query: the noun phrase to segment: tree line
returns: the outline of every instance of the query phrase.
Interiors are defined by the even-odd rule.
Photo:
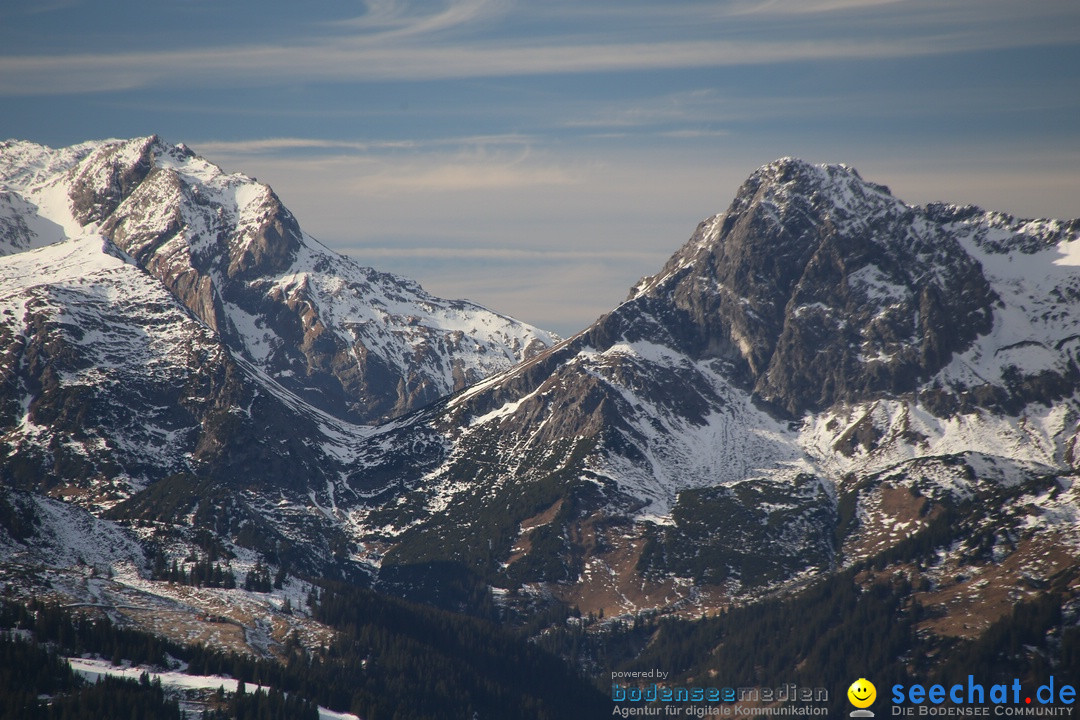
[[[537,647],[523,636],[488,621],[413,604],[342,584],[313,593],[309,600],[314,618],[337,629],[337,637],[328,647],[306,648],[295,635],[283,646],[283,657],[272,659],[218,651],[202,645],[182,645],[141,631],[118,627],[106,617],[91,617],[54,604],[31,601],[27,604],[0,601],[0,628],[17,628],[31,635],[38,645],[49,643],[68,655],[88,653],[140,665],[164,666],[170,657],[186,662],[189,675],[228,675],[249,685],[273,688],[275,695],[227,702],[208,711],[208,719],[260,717],[276,712],[285,697],[360,715],[367,720],[440,720],[444,718],[479,718],[526,717],[544,720],[593,716],[609,708],[602,693],[555,656]],[[109,717],[128,717],[118,711]]]

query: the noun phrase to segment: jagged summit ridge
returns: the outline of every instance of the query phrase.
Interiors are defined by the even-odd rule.
[[[1076,516],[1075,488],[1056,481],[1077,467],[1080,224],[1021,220],[972,208],[908,205],[845,166],[816,166],[787,158],[764,167],[744,183],[728,210],[705,221],[659,273],[635,288],[628,300],[574,337],[392,422],[361,428],[340,420],[358,411],[325,401],[348,381],[388,387],[380,377],[397,378],[388,407],[405,407],[421,390],[469,384],[450,362],[424,363],[439,342],[467,351],[483,322],[454,303],[425,298],[416,285],[351,265],[307,237],[268,189],[220,171],[182,148],[140,141],[70,151],[62,180],[27,170],[41,189],[20,195],[31,206],[79,177],[96,235],[0,259],[0,274],[21,278],[40,259],[64,282],[13,283],[2,348],[14,373],[2,399],[6,444],[22,462],[0,467],[32,485],[41,478],[124,523],[164,523],[184,537],[191,517],[234,543],[287,543],[304,567],[370,572],[378,585],[425,599],[478,581],[499,588],[520,607],[553,599],[605,612],[692,605],[711,607],[825,573],[925,528],[945,509],[976,507],[972,522],[1037,543],[1076,548],[1076,532],[1051,519]],[[140,315],[111,300],[137,278],[149,311]],[[85,288],[71,289],[86,258],[105,259]],[[169,477],[136,462],[152,446]],[[408,363],[434,369],[417,383]],[[1022,515],[1024,527],[986,524]],[[180,496],[171,515],[156,500]],[[142,379],[141,364],[161,371]]]
[[[379,543],[383,574],[393,583],[400,569],[426,563],[461,563],[510,587],[546,580],[551,592],[608,597],[614,605],[648,607],[658,596],[680,596],[673,577],[733,583],[732,588],[823,571],[841,560],[834,530],[842,497],[891,479],[916,495],[971,498],[1041,474],[1072,471],[1080,413],[1076,349],[1080,309],[1074,248],[1080,236],[1076,222],[1021,220],[976,209],[910,205],[843,165],[817,166],[788,158],[764,167],[744,183],[728,210],[705,221],[657,275],[640,282],[624,303],[563,344],[459,394],[396,430],[391,453],[373,446],[360,451],[374,469],[399,464],[411,444],[439,432],[451,443],[415,459],[415,471],[396,492],[381,472],[366,475],[365,491],[380,502],[354,511],[356,532]],[[470,554],[468,538],[481,531],[493,539],[487,552]],[[386,497],[408,497],[395,506]]]
[[[25,142],[6,142],[0,149],[0,251],[15,252],[98,231],[166,287],[196,317],[220,335],[246,360],[313,405],[352,422],[370,423],[400,415],[517,362],[552,344],[557,337],[468,302],[443,300],[427,293],[413,281],[359,266],[312,239],[269,187],[239,173],[227,173],[185,147],[151,137],[86,143],[59,151]]]
[[[796,416],[808,410],[821,410],[836,402],[915,391],[936,376],[958,354],[974,346],[977,338],[991,332],[998,293],[983,272],[979,248],[966,246],[1005,233],[1010,249],[1054,246],[1076,236],[1076,225],[1054,221],[1025,221],[972,208],[916,207],[893,197],[886,187],[864,181],[853,168],[842,165],[815,165],[786,158],[759,169],[744,183],[728,210],[702,223],[689,243],[676,253],[658,275],[642,280],[630,297],[670,298],[702,331],[692,351],[735,358],[743,368],[744,380],[762,398]],[[960,404],[978,402],[966,388],[951,387]]]

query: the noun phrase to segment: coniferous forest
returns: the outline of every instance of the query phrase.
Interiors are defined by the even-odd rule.
[[[221,674],[235,677],[250,689],[211,703],[206,716],[215,720],[257,718],[270,720],[309,717],[316,705],[354,713],[367,720],[399,720],[471,717],[514,717],[551,719],[592,716],[609,708],[601,692],[555,657],[522,638],[489,622],[381,597],[373,593],[344,588],[324,589],[313,608],[315,617],[339,630],[336,642],[313,653],[291,642],[286,660],[263,659],[173,643],[143,632],[118,627],[106,618],[81,617],[53,604],[4,602],[0,609],[0,628],[18,631],[18,637],[5,636],[2,666],[5,704],[1,718],[108,717],[172,718],[179,712],[156,684],[110,681],[112,707],[79,700],[105,694],[106,690],[77,680],[61,657],[89,653],[119,662],[162,667],[170,657],[186,662],[189,675]],[[98,715],[71,715],[70,707],[97,707]],[[39,696],[52,697],[51,701],[36,701]]]
[[[99,720],[103,718],[130,718],[134,720],[179,720],[182,716],[177,700],[166,697],[160,683],[151,683],[145,673],[140,681],[106,678],[93,684],[80,681],[56,650],[7,633],[0,633],[0,717],[4,720]]]

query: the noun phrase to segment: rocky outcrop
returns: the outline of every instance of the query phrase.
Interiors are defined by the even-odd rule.
[[[14,189],[9,211],[0,203],[0,244],[22,251],[40,240],[26,222],[47,223],[50,215],[68,232],[100,232],[137,265],[161,282],[195,317],[220,335],[242,360],[252,364],[310,404],[347,421],[366,424],[397,417],[540,352],[556,340],[555,336],[470,303],[433,297],[412,281],[359,266],[304,235],[297,221],[270,188],[240,174],[227,174],[181,145],[171,145],[155,137],[92,143],[57,151],[25,143],[8,143],[0,154],[0,177]],[[60,192],[67,193],[67,208],[55,208],[48,202]]]
[[[77,222],[83,226],[102,222],[112,214],[117,208],[140,184],[150,172],[153,166],[153,151],[159,141],[156,135],[117,143],[102,144],[68,172],[67,182],[72,214]]]
[[[843,538],[856,526],[849,503],[883,476],[914,498],[946,505],[977,494],[957,487],[944,469],[961,465],[988,498],[1005,482],[1033,483],[1040,473],[1071,472],[1079,412],[1076,352],[1080,344],[1080,276],[1069,253],[1080,237],[1078,223],[1021,220],[978,209],[909,206],[846,166],[817,166],[785,158],[762,168],[743,185],[727,211],[705,221],[657,275],[642,280],[624,303],[565,344],[440,404],[395,432],[394,461],[409,463],[410,441],[436,428],[452,441],[436,455],[415,458],[422,472],[405,479],[367,473],[388,451],[371,445],[349,479],[378,500],[355,509],[359,536],[378,543],[385,582],[397,586],[416,567],[458,567],[512,591],[537,583],[572,602],[605,597],[590,609],[623,610],[689,602],[703,585],[729,597],[824,572],[843,561]],[[698,589],[688,590],[675,579],[690,578]],[[486,547],[470,544],[477,533],[488,540]],[[865,503],[883,502],[867,491]]]
[[[796,417],[807,411],[819,411],[839,402],[854,402],[914,391],[992,328],[994,304],[999,300],[977,261],[966,252],[955,235],[927,214],[892,197],[886,188],[864,182],[854,170],[841,166],[816,167],[796,160],[782,160],[758,170],[742,187],[728,211],[701,226],[693,238],[639,294],[662,298],[685,313],[697,332],[686,350],[702,357],[714,356],[738,359],[746,383],[764,400]]]
[[[549,349],[550,337],[466,303],[438,300],[407,280],[356,266],[305,235],[269,189],[153,139],[141,142],[87,145],[31,161],[33,146],[12,146],[22,160],[0,159],[16,187],[53,183],[7,213],[45,212],[58,187],[77,177],[95,235],[0,259],[0,416],[4,482],[54,492],[125,521],[191,524],[268,556],[285,552],[317,571],[371,572],[384,589],[460,605],[475,600],[474,590],[495,586],[511,610],[555,601],[596,613],[719,607],[883,553],[956,547],[953,519],[991,531],[972,552],[999,535],[1018,538],[992,547],[1001,556],[1030,540],[1072,559],[1077,492],[1071,482],[1079,434],[1080,222],[1022,220],[973,208],[909,206],[845,166],[815,166],[788,158],[763,167],[746,182],[727,211],[705,221],[657,275],[643,280],[623,303],[581,333]],[[396,421],[374,427],[352,425],[390,417]],[[39,242],[32,222],[19,237]]]

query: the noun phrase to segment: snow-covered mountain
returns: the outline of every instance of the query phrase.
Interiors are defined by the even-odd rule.
[[[445,604],[469,605],[488,587],[507,609],[559,603],[587,612],[700,611],[776,591],[869,560],[902,568],[922,604],[942,607],[926,627],[940,634],[976,633],[1052,575],[1077,593],[1080,535],[1076,440],[1080,427],[1080,221],[1024,220],[971,207],[908,205],[848,167],[779,159],[751,175],[726,211],[707,220],[657,274],[638,283],[623,304],[565,343],[470,305],[434,300],[408,282],[354,266],[306,237],[269,189],[150,138],[52,151],[14,142],[0,158],[8,201],[1,225],[9,255],[0,259],[0,333],[3,482],[73,500],[175,558],[198,557],[210,546],[297,572],[373,576],[382,588]],[[952,626],[946,619],[974,608],[983,616]]]
[[[240,174],[228,174],[184,148],[154,138],[97,142],[56,150],[24,142],[0,143],[0,479],[4,485],[50,494],[102,514],[183,529],[192,524],[243,532],[246,546],[275,549],[289,545],[292,563],[314,569],[338,562],[333,551],[347,541],[336,521],[309,493],[343,476],[352,460],[357,439],[371,433],[369,424],[410,410],[524,359],[554,342],[554,336],[467,302],[434,298],[412,281],[366,268],[332,252],[306,234],[269,188]]]
[[[269,187],[241,174],[229,174],[180,145],[169,145],[154,136],[123,141],[93,142],[57,150],[25,142],[0,143],[0,254],[18,252],[89,234],[100,234],[174,295],[195,318],[216,333],[234,354],[310,404],[353,423],[374,423],[408,412],[529,357],[553,343],[557,337],[466,301],[448,301],[430,295],[413,281],[363,267],[331,251],[306,234]]]
[[[743,185],[727,211],[705,221],[657,275],[642,280],[622,305],[561,346],[474,386],[366,442],[359,454],[368,467],[351,478],[352,495],[338,498],[388,586],[410,587],[419,569],[456,567],[517,595],[555,597],[588,611],[622,612],[692,603],[709,606],[812,576],[884,551],[950,517],[956,531],[991,537],[998,554],[1051,545],[1066,558],[1077,559],[1080,511],[1074,486],[1080,308],[1080,222],[1022,220],[970,207],[908,205],[846,166],[817,166],[785,158],[760,169]],[[970,538],[946,534],[954,550]]]

